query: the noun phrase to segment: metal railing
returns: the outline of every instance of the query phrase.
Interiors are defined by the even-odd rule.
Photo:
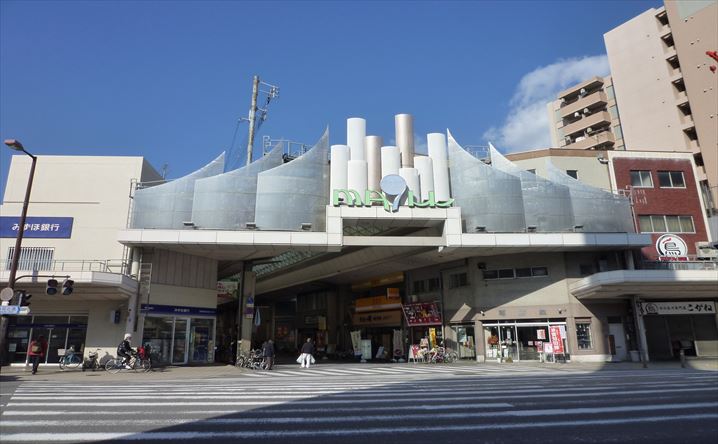
[[[54,260],[41,264],[34,264],[32,271],[69,272],[78,272],[91,271],[112,273],[129,275],[129,267],[127,262],[121,259],[108,259],[106,260]],[[9,263],[3,260],[0,264],[0,269],[5,270],[9,268]],[[21,267],[20,270],[28,271]]]
[[[640,269],[649,270],[718,270],[718,262],[714,261],[706,260],[701,261],[697,260],[690,260],[688,261],[645,261],[640,264]]]

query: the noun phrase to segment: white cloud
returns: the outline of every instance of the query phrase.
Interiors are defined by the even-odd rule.
[[[546,103],[555,100],[557,93],[575,84],[586,80],[594,76],[605,76],[609,74],[609,66],[607,56],[601,55],[561,60],[552,64],[538,68],[522,77],[510,101],[510,111],[502,126],[489,128],[483,135],[484,139],[490,141],[502,151],[510,152],[543,148],[550,146],[551,142]]]

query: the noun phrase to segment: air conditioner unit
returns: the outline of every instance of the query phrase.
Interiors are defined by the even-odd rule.
[[[718,260],[718,248],[717,248],[709,242],[696,242],[696,253],[697,259],[702,260]]]
[[[581,88],[579,94],[580,96],[584,96],[586,93],[587,92],[585,88]]]
[[[588,108],[584,108],[583,110],[583,114],[586,115],[590,114],[591,112]]]
[[[593,128],[592,127],[588,127],[586,130],[586,133],[589,134],[593,132]]]
[[[581,115],[578,111],[574,113],[574,117],[577,117],[575,118],[581,117]]]

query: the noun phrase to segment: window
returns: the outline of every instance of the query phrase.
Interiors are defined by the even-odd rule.
[[[528,169],[527,172],[534,174],[536,174],[536,169]]]
[[[451,274],[449,277],[449,287],[450,289],[462,287],[468,285],[467,273],[460,273],[456,274]]]
[[[514,273],[514,269],[502,269],[498,270],[498,278],[501,279],[512,279],[515,277]]]
[[[518,268],[514,271],[516,271],[516,277],[519,278],[526,278],[531,277],[531,268]]]
[[[652,188],[653,184],[651,176],[650,171],[630,171],[631,183],[632,187],[641,187]]]
[[[576,320],[576,329],[578,348],[583,350],[592,349],[592,344],[591,329],[590,320]]]
[[[51,270],[53,261],[54,252],[54,248],[36,247],[21,247],[20,255],[18,265],[18,270]],[[10,269],[15,249],[14,247],[9,247],[6,262],[6,270]]]
[[[615,99],[615,96],[613,86],[610,85],[605,88],[605,89],[608,99],[611,100]]]
[[[426,280],[427,284],[427,291],[431,292],[432,291],[436,291],[440,289],[440,282],[439,278],[431,278]]]
[[[681,171],[658,171],[659,186],[662,188],[686,188],[683,175]]]
[[[616,138],[617,139],[623,139],[623,137],[621,125],[617,125],[613,127],[613,131]]]
[[[610,114],[612,119],[617,119],[618,117],[617,105],[616,107],[615,105],[609,107],[608,110]]]
[[[578,171],[576,170],[566,170],[566,174],[571,177],[575,179],[578,179]]]
[[[513,269],[513,268],[493,270],[483,270],[483,276],[484,280],[509,279],[520,278],[543,277],[548,276],[548,271],[547,267],[527,267],[523,268],[519,268]]]
[[[662,215],[638,215],[639,224],[639,228],[642,233],[695,233],[695,228],[692,216]]]
[[[548,276],[548,271],[547,267],[533,267],[531,268],[532,276],[535,277],[543,277]]]

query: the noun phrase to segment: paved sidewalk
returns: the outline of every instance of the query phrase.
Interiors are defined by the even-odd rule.
[[[122,371],[117,374],[110,374],[104,371],[86,371],[76,370],[60,371],[57,366],[41,366],[36,376],[31,374],[30,367],[14,366],[0,368],[0,382],[47,381],[68,382],[91,381],[124,381],[128,380],[145,381],[152,380],[163,381],[185,379],[205,379],[241,377],[254,371],[247,369],[238,369],[231,365],[217,364],[202,366],[172,366],[153,369],[147,373],[128,371]],[[485,368],[494,372],[501,368],[505,368],[508,374],[513,369],[523,368],[524,370],[535,369],[539,374],[543,369],[587,372],[641,370],[642,364],[625,362],[617,363],[543,363],[533,362],[497,363],[493,362],[479,363],[472,361],[466,361],[453,364],[454,368],[466,367],[476,369]],[[433,366],[441,368],[443,364],[432,364],[390,363],[385,364],[369,363],[365,364],[323,361],[312,367],[315,369],[330,368],[340,369],[344,367],[359,368],[365,366],[373,368],[401,366],[429,368]],[[718,372],[718,359],[689,359],[686,363],[686,369]],[[674,370],[681,369],[680,362],[650,362],[647,367],[652,370]],[[275,366],[275,370],[296,370],[294,364],[280,364]]]

